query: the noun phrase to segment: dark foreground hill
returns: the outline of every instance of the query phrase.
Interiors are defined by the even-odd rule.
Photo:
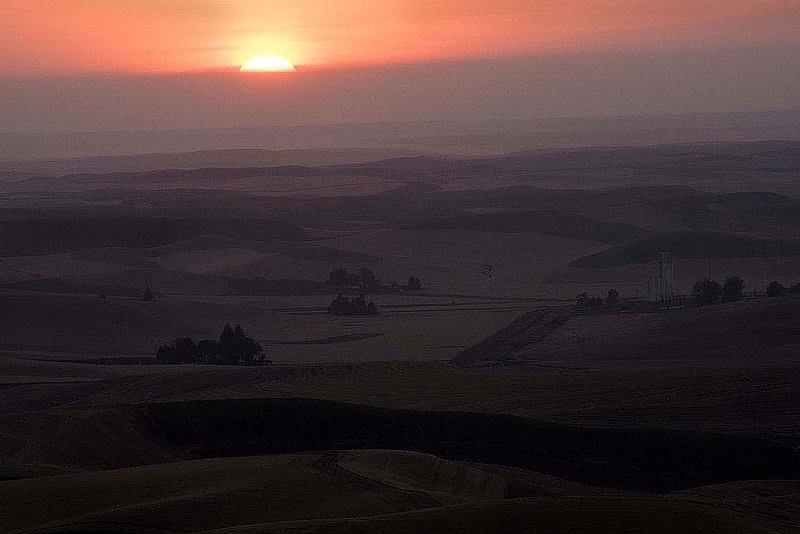
[[[557,532],[674,532],[702,526],[704,532],[791,532],[796,523],[791,499],[800,494],[800,485],[785,480],[800,478],[800,452],[766,440],[732,435],[648,429],[605,430],[547,423],[527,418],[488,414],[384,409],[325,401],[294,399],[242,399],[168,403],[100,409],[65,409],[16,416],[9,435],[24,456],[36,454],[22,434],[64,424],[57,439],[44,439],[34,449],[51,451],[47,466],[1,464],[0,498],[15,513],[0,515],[0,529],[7,532],[152,532],[224,530],[234,532],[373,532],[450,532],[455,525],[467,532],[521,532],[528,527]],[[783,495],[788,501],[771,501],[769,495]],[[756,482],[720,482],[752,479]]]
[[[148,404],[144,406],[64,410],[40,413],[33,417],[6,417],[1,424],[16,435],[3,448],[7,463],[19,465],[17,458],[37,461],[65,471],[121,467],[168,461],[333,450],[371,449],[404,450],[435,455],[445,459],[497,465],[537,472],[582,484],[639,491],[662,492],[742,480],[769,480],[800,479],[800,451],[767,440],[740,435],[660,429],[599,429],[550,423],[528,418],[494,414],[387,409],[336,402],[296,399],[240,399]],[[26,451],[24,429],[32,423],[58,428],[64,416],[74,422],[63,429],[59,443],[42,444],[40,452]]]
[[[768,441],[739,436],[659,430],[606,430],[572,427],[511,416],[454,412],[428,412],[383,409],[323,401],[295,399],[264,399],[196,402],[150,405],[147,411],[168,441],[175,446],[188,448],[193,457],[218,457],[293,452],[311,450],[374,448],[412,450],[451,459],[517,467],[594,485],[654,491],[667,491],[735,480],[800,478],[800,452]]]
[[[608,493],[587,486],[562,486],[573,494],[556,498],[545,494],[524,498],[498,498],[504,481],[485,466],[471,466],[403,451],[337,451],[320,453],[220,459],[173,463],[119,470],[0,482],[0,497],[14,515],[0,517],[0,526],[7,532],[72,533],[209,532],[218,533],[410,533],[462,532],[477,533],[652,533],[699,532],[717,534],[779,534],[796,532],[798,506],[792,501],[800,495],[800,486],[794,482],[752,482],[723,485],[666,495],[646,495],[620,492]],[[530,479],[544,488],[560,482],[533,474]]]

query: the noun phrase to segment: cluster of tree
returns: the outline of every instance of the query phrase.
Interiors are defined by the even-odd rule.
[[[619,293],[614,289],[610,289],[607,293],[605,300],[601,297],[591,297],[585,292],[579,294],[576,299],[578,307],[587,308],[598,308],[606,305],[610,307],[616,307],[619,301]]]
[[[800,282],[797,282],[791,286],[787,289],[786,290],[787,293],[792,294],[800,294]]]
[[[419,291],[423,289],[422,283],[420,279],[414,276],[410,276],[407,285],[403,286],[399,285],[396,281],[392,283],[392,289],[394,292],[411,291]]]
[[[784,294],[800,294],[800,281],[786,288],[778,281],[772,281],[768,286],[766,291],[767,297],[776,297],[780,296]]]
[[[740,300],[743,296],[745,285],[744,281],[738,277],[732,277],[727,279],[722,286],[717,281],[707,278],[700,280],[693,285],[693,295],[695,300],[699,306],[705,306],[714,304],[718,302],[732,302]]]
[[[422,283],[420,279],[414,276],[410,276],[407,284],[406,289],[410,291],[418,291],[422,289]]]
[[[342,268],[337,269],[329,273],[327,284],[333,286],[343,288],[356,289],[368,293],[382,293],[385,289],[381,281],[370,269],[362,267],[357,273],[351,273]],[[421,280],[415,276],[410,276],[407,285],[402,286],[396,282],[392,282],[391,290],[395,292],[410,291],[418,291],[423,289]]]
[[[374,315],[378,313],[377,306],[372,302],[367,302],[364,295],[352,298],[352,299],[340,295],[328,306],[328,313],[334,315]]]
[[[339,287],[359,288],[359,289],[370,292],[379,292],[382,288],[380,280],[374,274],[370,269],[362,267],[357,273],[350,273],[345,269],[340,268],[330,272],[327,284]]]
[[[242,328],[239,324],[234,328],[226,324],[218,341],[204,340],[196,344],[188,337],[177,338],[172,344],[159,347],[156,352],[156,362],[166,364],[185,364],[240,365],[245,366],[264,365],[272,362],[266,359],[262,346],[244,333]]]
[[[745,287],[744,281],[739,277],[732,277],[727,279],[722,286],[717,282],[708,278],[701,280],[694,284],[693,289],[693,294],[697,303],[701,306],[711,305],[721,301],[724,302],[731,302],[740,300],[743,296]],[[800,281],[787,289],[779,281],[771,281],[766,288],[766,295],[769,297],[777,297],[787,293],[791,293],[800,294]]]

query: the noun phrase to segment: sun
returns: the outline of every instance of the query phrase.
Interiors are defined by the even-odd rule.
[[[256,73],[260,72],[267,73],[282,73],[295,72],[296,68],[290,61],[283,57],[275,55],[265,55],[252,58],[241,66],[240,72],[245,73]]]

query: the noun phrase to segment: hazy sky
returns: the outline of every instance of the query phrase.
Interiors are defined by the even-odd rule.
[[[799,108],[800,0],[291,0],[1,0],[0,5],[0,130],[167,128],[327,122],[553,116]],[[239,76],[238,67],[252,57],[267,54],[282,55],[299,66],[296,75]]]

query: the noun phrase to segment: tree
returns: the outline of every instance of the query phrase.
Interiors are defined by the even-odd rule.
[[[363,289],[375,292],[380,291],[381,287],[381,283],[379,279],[369,269],[362,267],[359,271],[359,275],[361,283]]]
[[[726,280],[722,288],[722,298],[723,302],[731,302],[740,300],[742,298],[745,286],[744,281],[738,277],[731,277]]]
[[[696,282],[693,287],[693,294],[699,306],[705,306],[717,303],[719,301],[722,294],[722,289],[718,282],[707,278]]]
[[[407,288],[409,291],[418,291],[422,289],[422,284],[420,279],[414,276],[410,276],[409,279],[408,283]]]
[[[172,344],[159,347],[156,352],[156,359],[158,363],[178,364],[183,363],[217,364],[226,365],[261,365],[272,362],[266,359],[262,346],[257,342],[246,335],[239,324],[234,329],[228,324],[223,329],[219,342],[211,340],[204,340],[196,345],[189,337],[177,338]]]
[[[149,285],[148,285],[144,291],[142,296],[142,300],[147,302],[152,301],[154,300],[154,296],[152,291]]]
[[[172,347],[167,345],[163,345],[157,348],[156,355],[156,359],[157,363],[162,364],[176,364],[180,363]]]
[[[617,306],[619,299],[619,293],[613,288],[608,291],[607,296],[606,303],[607,301],[608,306],[613,307]]]
[[[226,324],[220,336],[218,344],[222,345],[234,338],[234,333],[233,329],[230,324]]]
[[[239,324],[234,329],[228,324],[223,329],[218,346],[219,363],[225,365],[241,365],[250,366],[265,363],[266,359],[264,354],[263,347],[253,339],[247,336]]]
[[[245,334],[241,325],[237,324],[235,328],[234,329],[234,338],[237,340],[242,340],[246,338],[247,337]]]
[[[218,363],[219,353],[219,343],[212,340],[203,340],[198,343],[198,363],[205,364],[214,364]]]
[[[767,288],[766,293],[768,297],[778,297],[782,295],[784,291],[784,286],[777,281],[772,281]]]
[[[197,347],[190,337],[182,337],[176,339],[172,347],[177,359],[181,363],[196,363],[198,359],[198,352]]]
[[[357,286],[362,282],[358,274],[349,273],[346,269],[339,268],[330,272],[327,282],[328,285],[332,285],[338,287],[350,287]]]
[[[603,299],[600,297],[589,297],[586,292],[581,292],[576,298],[577,306],[586,308],[591,307],[603,307]]]
[[[197,347],[191,339],[187,337],[177,338],[170,346],[165,345],[158,348],[156,354],[156,359],[158,363],[172,364],[195,363],[198,361],[198,351]]]

